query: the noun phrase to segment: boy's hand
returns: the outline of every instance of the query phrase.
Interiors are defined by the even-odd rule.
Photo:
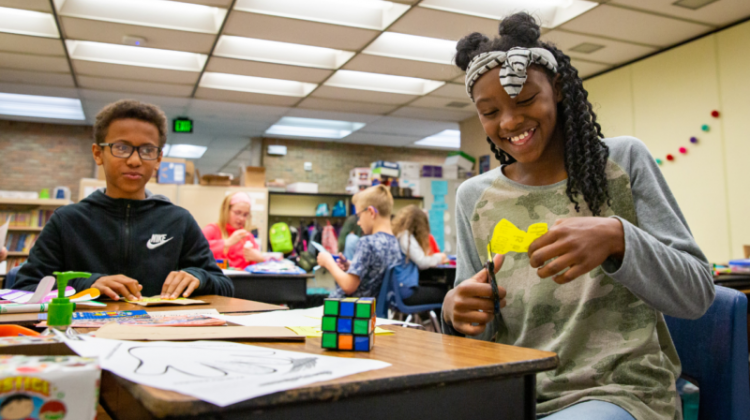
[[[338,253],[339,259],[336,263],[339,268],[344,272],[348,271],[349,267],[350,267],[350,263],[342,253]]]
[[[451,323],[456,330],[467,335],[477,335],[483,332],[487,325],[494,317],[494,307],[492,287],[488,281],[487,270],[483,269],[477,274],[461,283],[455,288],[448,292],[443,302],[443,315],[445,320]],[[499,254],[494,257],[495,273],[500,269],[503,263],[504,255]],[[506,292],[504,288],[498,286],[500,300],[500,307],[504,307]]]
[[[195,289],[199,287],[200,283],[199,279],[188,273],[183,271],[174,271],[169,274],[163,286],[161,294],[161,299],[176,299],[181,293],[183,298],[190,296]]]
[[[98,289],[102,293],[114,300],[118,301],[121,295],[128,300],[137,300],[142,298],[141,293],[142,287],[137,280],[128,277],[124,275],[103,276],[96,280],[92,287]]]
[[[528,253],[531,267],[539,268],[538,273],[539,277],[544,278],[555,276],[554,281],[559,284],[565,284],[601,265],[610,256],[622,259],[624,255],[624,230],[621,222],[617,218],[594,217],[582,217],[557,220],[547,233],[533,242],[529,247]],[[565,273],[557,274],[569,267]]]
[[[326,252],[319,252],[317,258],[317,262],[321,267],[328,268],[335,264],[335,261],[330,253]]]

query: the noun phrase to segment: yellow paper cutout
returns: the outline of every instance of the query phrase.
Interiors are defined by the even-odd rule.
[[[491,251],[497,254],[505,254],[509,252],[516,252],[518,253],[527,252],[530,245],[533,241],[545,234],[548,230],[548,225],[545,223],[537,223],[529,226],[528,233],[518,228],[511,222],[506,219],[502,219],[494,228],[490,245]]]
[[[320,327],[313,327],[304,326],[300,327],[286,327],[293,331],[298,335],[303,335],[307,337],[322,337],[322,331]],[[394,334],[392,331],[386,330],[376,326],[375,331],[375,335],[390,335]]]

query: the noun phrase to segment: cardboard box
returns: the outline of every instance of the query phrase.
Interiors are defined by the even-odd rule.
[[[266,183],[265,174],[266,170],[265,167],[240,166],[240,185],[245,187],[264,188],[266,187]]]
[[[369,187],[368,185],[360,185],[358,186],[347,186],[345,190],[349,194],[353,195]]]
[[[186,164],[166,161],[162,161],[159,166],[158,177],[158,183],[163,184],[185,184],[185,172]]]
[[[233,176],[229,174],[221,173],[215,174],[207,174],[202,176],[200,180],[200,185],[217,186],[230,186],[233,178]]]
[[[421,164],[416,162],[399,161],[398,163],[400,167],[400,177],[404,178],[413,179],[418,179],[420,176]]]
[[[287,186],[287,192],[304,193],[311,193],[315,194],[318,193],[318,184],[316,183],[297,182]]]
[[[453,180],[458,179],[459,166],[455,165],[443,165],[442,168],[442,178],[445,179]]]
[[[423,165],[421,173],[422,177],[431,178],[443,178],[442,171],[442,166],[432,165]]]
[[[191,160],[187,160],[185,164],[186,164],[185,171],[185,184],[189,184],[190,185],[195,184],[195,169],[194,162]]]
[[[380,168],[387,168],[392,169],[399,170],[400,168],[398,163],[394,162],[382,161],[371,162],[371,169]]]
[[[459,151],[453,151],[455,152],[450,152],[448,158],[446,158],[444,165],[456,165],[460,168],[469,171],[473,169],[476,159],[469,155],[463,152]]]
[[[371,168],[360,167],[350,170],[349,178],[358,180],[364,182],[369,182],[371,174]]]

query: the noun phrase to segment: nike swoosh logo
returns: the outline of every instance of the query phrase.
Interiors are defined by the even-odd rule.
[[[151,250],[152,250],[159,247],[172,240],[174,238],[170,238],[166,240],[161,242],[155,243],[150,240],[147,243],[147,248]]]

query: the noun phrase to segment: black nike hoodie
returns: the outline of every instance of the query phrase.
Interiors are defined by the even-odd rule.
[[[78,291],[90,288],[99,277],[121,274],[137,280],[143,287],[141,294],[145,297],[160,295],[163,284],[171,271],[185,271],[199,279],[201,284],[192,295],[211,295],[234,296],[234,286],[217,265],[207,241],[197,223],[188,211],[171,203],[166,197],[148,192],[145,200],[114,199],[105,195],[101,188],[79,203],[60,207],[45,226],[31,250],[28,260],[18,272],[13,289],[35,290],[40,280],[56,271],[80,271],[93,273],[91,277],[72,280],[69,284]]]

